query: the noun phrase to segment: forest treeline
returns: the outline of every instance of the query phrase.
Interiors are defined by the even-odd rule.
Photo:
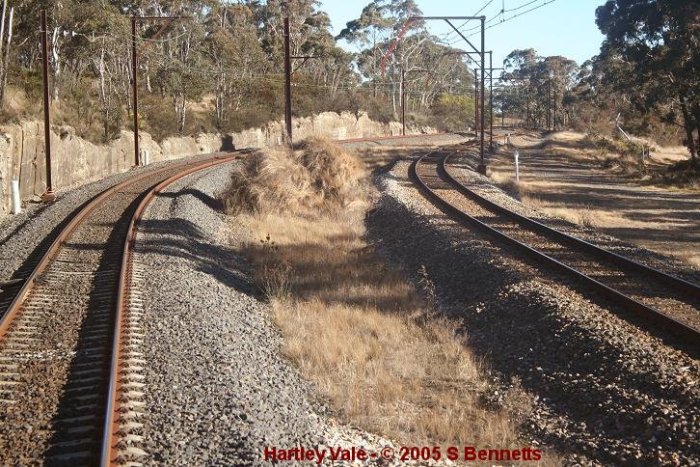
[[[578,130],[609,135],[619,127],[639,136],[649,136],[661,143],[682,143],[688,148],[692,159],[697,162],[700,133],[700,3],[683,0],[609,0],[596,10],[596,23],[606,38],[601,46],[600,54],[578,66],[575,62],[564,57],[540,57],[534,49],[517,50],[509,54],[504,64],[505,87],[495,96],[504,111],[518,117],[528,126],[557,129],[573,127]]]
[[[438,121],[454,128],[463,127],[472,114],[469,71],[459,55],[445,53],[451,51],[418,24],[384,69],[380,65],[384,52],[407,17],[421,13],[413,0],[374,0],[341,35],[359,52],[354,53],[341,48],[332,33],[330,18],[314,0],[294,0],[286,4],[281,0],[96,1],[66,0],[58,2],[40,0],[4,1],[3,25],[10,25],[10,8],[13,12],[14,26],[4,30],[6,85],[0,76],[0,93],[4,93],[3,122],[41,115],[41,85],[40,10],[46,8],[48,17],[50,76],[55,123],[73,126],[79,134],[92,140],[109,140],[129,125],[132,110],[131,79],[131,16],[180,16],[171,22],[140,20],[137,27],[140,95],[139,112],[144,128],[159,139],[169,135],[205,131],[235,131],[279,118],[283,111],[283,16],[291,16],[291,53],[298,58],[293,60],[293,111],[298,117],[324,111],[368,112],[373,119],[385,121],[396,119],[404,91],[409,115],[419,125]]]
[[[337,37],[333,35],[329,16],[316,0],[62,0],[3,0],[0,57],[1,122],[38,117],[41,113],[41,60],[39,11],[47,10],[51,91],[55,124],[72,126],[81,137],[105,142],[131,126],[131,16],[178,16],[172,21],[141,20],[137,24],[140,95],[139,111],[143,127],[158,139],[173,134],[189,134],[204,131],[235,131],[280,118],[283,112],[283,17],[290,15],[292,56],[293,60],[293,111],[298,117],[325,111],[367,112],[376,120],[387,121],[399,118],[403,93],[410,123],[464,131],[474,122],[473,62],[442,37],[431,34],[427,24],[412,21],[387,61],[384,57],[410,16],[422,14],[415,0],[368,0]],[[516,118],[527,126],[556,129],[571,128],[610,135],[618,125],[639,136],[652,135],[664,142],[683,142],[696,158],[700,128],[700,3],[681,0],[603,0],[596,13],[596,23],[606,37],[599,55],[580,65],[564,56],[542,57],[533,49],[514,50],[505,60],[503,78],[494,83],[495,115]]]

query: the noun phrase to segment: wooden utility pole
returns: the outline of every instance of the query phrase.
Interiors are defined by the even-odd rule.
[[[44,120],[45,155],[46,177],[46,190],[42,197],[42,201],[49,202],[55,200],[55,196],[53,188],[51,165],[51,149],[50,108],[50,99],[48,77],[48,69],[49,65],[48,52],[48,44],[47,23],[46,10],[42,9],[40,16],[41,20],[41,35],[42,57],[43,98]]]
[[[138,83],[137,79],[138,71],[137,32],[137,23],[144,20],[155,21],[161,20],[167,22],[150,40],[152,41],[163,33],[174,19],[186,19],[189,17],[183,16],[168,16],[164,17],[156,16],[132,16],[132,82],[133,104],[134,145],[134,165],[139,167],[140,163],[139,126],[138,96]]]
[[[489,69],[490,73],[489,75],[490,91],[489,95],[490,113],[490,139],[489,148],[492,153],[494,149],[493,142],[493,70],[494,72],[492,58],[493,54],[491,50],[489,53]]]
[[[133,104],[134,148],[134,165],[139,167],[140,163],[139,132],[138,94],[137,74],[138,67],[137,48],[137,17],[133,15],[132,19],[132,82]]]
[[[547,116],[547,131],[551,130],[552,126],[552,96],[551,98],[552,93],[551,76],[550,79],[548,83]]]
[[[474,121],[475,137],[478,138],[479,124],[478,126],[479,114],[479,95],[478,76],[478,72],[477,68],[474,68]]]
[[[289,17],[285,15],[284,22],[284,58],[285,80],[285,117],[286,141],[290,146],[292,143],[292,121],[291,98],[291,67],[290,44],[290,34]]]
[[[484,131],[485,129],[485,54],[485,16],[480,16],[481,26],[481,113],[480,118],[481,122],[480,141],[480,164],[478,168],[481,173],[486,173],[486,167],[484,155],[485,135]]]
[[[405,119],[406,111],[405,113],[406,105],[405,74],[405,70],[402,66],[401,73],[401,97],[402,119],[402,135],[405,136],[406,134],[406,123]]]

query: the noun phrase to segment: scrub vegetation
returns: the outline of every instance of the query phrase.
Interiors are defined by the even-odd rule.
[[[283,352],[317,388],[342,420],[405,443],[429,442],[459,445],[472,443],[499,448],[519,446],[518,424],[530,409],[531,399],[520,389],[510,389],[502,406],[492,407],[486,403],[497,388],[487,377],[483,364],[474,358],[454,322],[442,316],[428,270],[415,271],[420,280],[411,284],[401,272],[385,264],[366,239],[364,217],[372,202],[368,197],[366,173],[360,159],[328,141],[311,140],[292,150],[276,149],[261,151],[234,177],[224,199],[236,222],[248,225],[255,240],[244,248],[254,267],[258,285],[270,301],[272,317],[284,336]]]

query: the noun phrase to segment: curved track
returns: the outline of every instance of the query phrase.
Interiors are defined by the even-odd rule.
[[[450,155],[433,152],[421,157],[411,165],[411,177],[427,197],[445,212],[461,222],[490,235],[506,245],[555,271],[574,277],[577,282],[603,296],[637,317],[636,321],[653,331],[662,328],[673,341],[681,341],[681,345],[695,355],[700,355],[700,286],[662,272],[553,229],[543,224],[513,212],[482,197],[457,180],[450,172],[448,165]]]
[[[137,344],[140,338],[134,302],[138,300],[129,289],[131,278],[131,250],[139,217],[158,191],[183,176],[234,160],[237,155],[228,155],[172,165],[137,175],[106,190],[81,208],[61,231],[23,283],[0,321],[0,450],[3,463],[15,465],[35,464],[62,465],[107,465],[140,454],[132,445],[138,439],[138,415],[141,381]]]

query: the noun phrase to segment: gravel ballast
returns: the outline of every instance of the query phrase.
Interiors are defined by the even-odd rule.
[[[532,441],[559,451],[567,463],[597,462],[610,465],[691,464],[700,462],[700,409],[697,404],[699,395],[700,367],[698,362],[620,318],[594,297],[584,296],[561,278],[544,274],[489,239],[454,223],[421,196],[408,179],[408,162],[402,161],[377,179],[384,198],[369,219],[370,233],[387,259],[402,264],[407,271],[416,273],[423,264],[436,285],[445,309],[462,321],[470,348],[492,369],[493,375],[505,385],[518,384],[534,396],[537,405],[523,427]]]
[[[22,266],[26,264],[38,254],[38,249],[48,246],[57,233],[57,227],[62,226],[68,217],[96,195],[112,186],[136,174],[158,169],[187,159],[174,160],[155,163],[119,174],[66,191],[59,190],[57,199],[50,204],[43,204],[36,202],[26,203],[21,213],[17,215],[9,215],[0,218],[0,282],[9,279]],[[193,161],[206,156],[188,158]]]
[[[376,450],[390,443],[376,436],[336,423],[322,403],[318,401],[314,390],[280,354],[281,335],[269,320],[267,304],[260,300],[250,278],[248,267],[236,251],[230,247],[231,221],[220,213],[216,196],[229,181],[232,164],[181,180],[159,196],[147,211],[139,230],[135,259],[136,267],[146,275],[134,284],[143,300],[143,344],[146,406],[143,411],[143,443],[139,448],[146,451],[146,465],[269,465],[264,460],[264,447],[366,446]]]

